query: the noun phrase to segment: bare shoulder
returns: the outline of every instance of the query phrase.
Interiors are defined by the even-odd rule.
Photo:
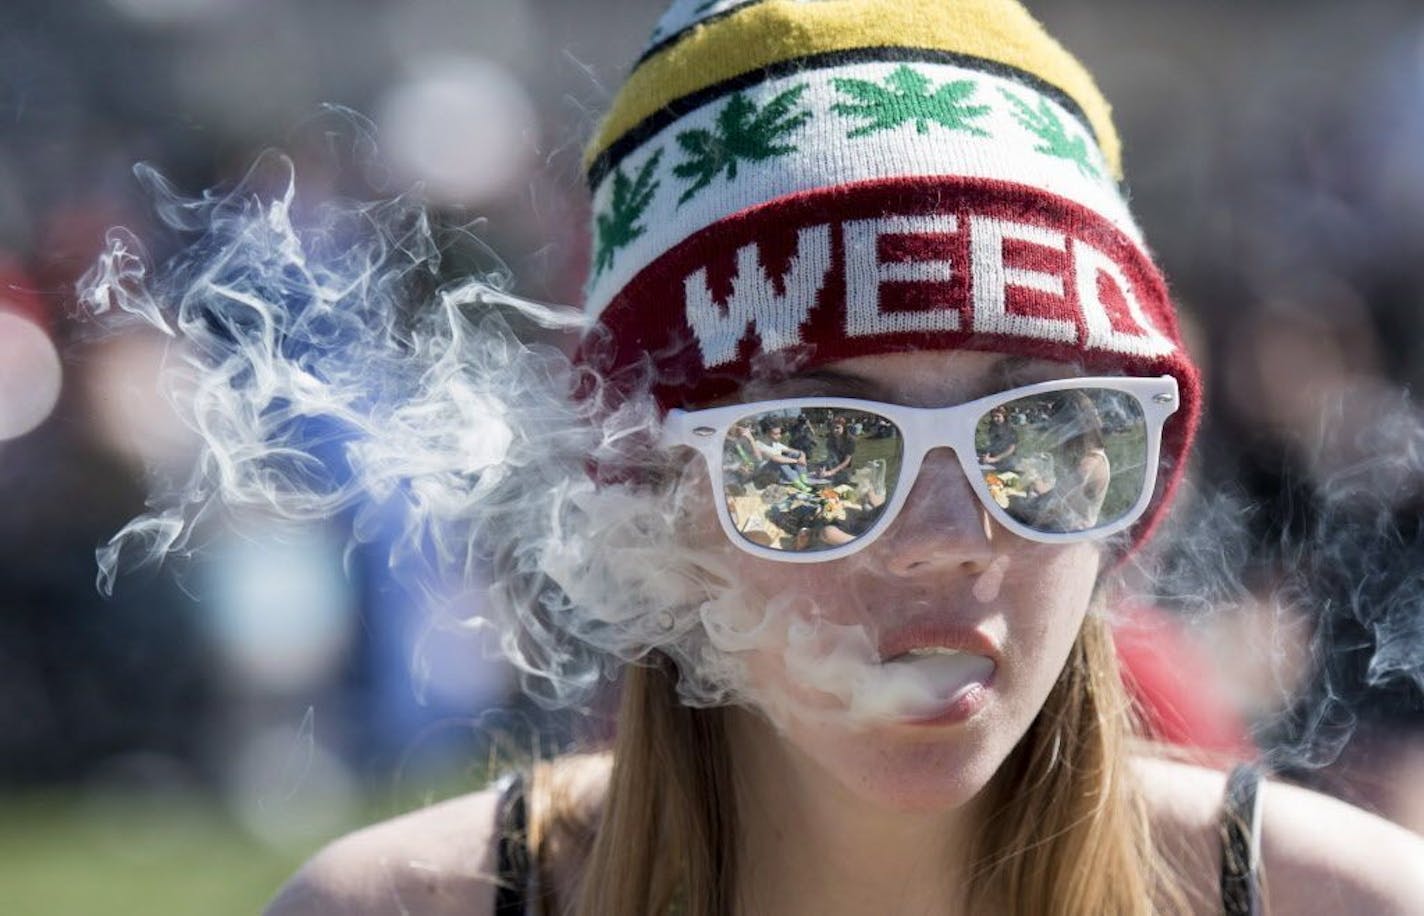
[[[400,913],[410,916],[488,916],[494,909],[499,831],[499,796],[492,789],[455,798],[364,829],[338,839],[319,852],[287,882],[266,910],[266,916],[311,916],[333,914],[348,916]],[[608,754],[586,754],[563,758],[537,765],[528,792],[531,839],[538,844],[541,863],[557,899],[571,899],[599,820],[611,765]]]
[[[1424,914],[1424,838],[1377,816],[1330,797],[1282,783],[1270,783],[1264,794],[1262,842],[1262,860],[1267,870],[1266,897],[1275,912],[1336,912],[1414,915]]]
[[[479,916],[494,913],[498,794],[491,790],[461,796],[363,829],[336,840],[320,851],[285,884],[266,911],[266,916],[314,916],[318,914],[375,914],[406,913],[412,916],[439,916],[458,913]]]
[[[1218,829],[1220,823],[1226,778],[1223,772],[1144,754],[1134,758],[1134,771],[1145,795],[1153,833],[1158,847],[1181,886],[1194,913],[1218,914],[1222,911],[1219,884],[1221,846]]]
[[[1332,798],[1272,780],[1262,787],[1261,862],[1266,910],[1277,913],[1321,913],[1424,914],[1424,839],[1379,817]],[[1160,758],[1138,757],[1135,767],[1147,798],[1152,821],[1167,856],[1183,879],[1191,902],[1200,912],[1219,912],[1218,880],[1221,850],[1220,827],[1226,774],[1215,770]]]

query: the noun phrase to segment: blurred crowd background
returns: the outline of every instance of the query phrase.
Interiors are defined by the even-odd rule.
[[[75,319],[74,283],[100,252],[107,227],[128,225],[162,257],[165,239],[130,169],[144,160],[189,194],[238,180],[263,148],[281,147],[295,159],[303,194],[380,198],[418,183],[436,211],[466,222],[507,262],[519,294],[576,303],[588,253],[587,202],[578,171],[579,149],[664,6],[657,0],[8,0],[0,12],[0,904],[9,913],[250,913],[315,845],[351,826],[478,784],[492,755],[490,734],[521,735],[534,716],[477,634],[426,639],[422,608],[388,578],[379,543],[349,553],[340,521],[277,546],[234,535],[186,579],[163,572],[122,578],[110,600],[96,591],[94,550],[143,508],[146,475],[180,474],[195,445],[157,391],[164,339],[152,332],[99,337]],[[1424,425],[1402,392],[1424,381],[1424,14],[1418,0],[1029,0],[1028,4],[1089,67],[1116,108],[1134,207],[1174,287],[1210,386],[1197,493],[1181,517],[1189,538],[1152,587],[1181,626],[1206,677],[1265,748],[1293,747],[1278,763],[1289,774],[1424,831],[1424,538]],[[358,119],[335,105],[369,118],[383,169],[341,167]],[[1241,575],[1200,580],[1213,555],[1230,558]],[[1323,530],[1365,532],[1343,543],[1320,537]],[[1312,638],[1324,634],[1332,651],[1311,653]]]

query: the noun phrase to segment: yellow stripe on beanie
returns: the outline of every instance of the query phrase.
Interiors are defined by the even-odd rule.
[[[1083,110],[1116,180],[1122,177],[1120,141],[1111,121],[1110,107],[1085,68],[1051,37],[1018,0],[768,0],[698,25],[641,64],[626,81],[585,154],[585,168],[618,139],[674,100],[738,76],[791,60],[823,53],[881,47],[908,47],[948,52],[986,60],[1025,72],[1061,90]]]

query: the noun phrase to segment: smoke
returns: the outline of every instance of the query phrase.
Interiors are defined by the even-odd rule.
[[[1140,565],[1128,574],[1138,590],[1206,631],[1234,618],[1257,620],[1255,640],[1220,659],[1226,678],[1253,683],[1258,694],[1245,709],[1256,719],[1255,737],[1269,766],[1281,771],[1315,770],[1335,763],[1362,723],[1417,721],[1424,715],[1424,570],[1424,416],[1407,394],[1372,383],[1334,391],[1316,402],[1317,425],[1291,443],[1279,459],[1286,475],[1283,498],[1270,508],[1254,504],[1241,487],[1219,481],[1185,489],[1155,564]]]
[[[442,260],[455,246],[479,246],[472,232],[435,226],[422,206],[405,196],[378,202],[332,201],[299,215],[294,164],[282,154],[269,153],[230,191],[186,198],[146,165],[135,169],[162,220],[181,239],[181,251],[158,267],[128,230],[111,230],[105,251],[79,284],[80,302],[109,328],[144,323],[172,338],[164,379],[165,394],[202,442],[199,458],[186,480],[154,479],[148,512],[131,522],[98,552],[100,589],[109,593],[120,570],[160,563],[172,556],[200,555],[214,522],[256,517],[299,525],[349,517],[354,538],[369,539],[399,520],[390,562],[412,588],[433,595],[460,595],[483,582],[496,552],[507,554],[516,571],[535,575],[545,554],[568,554],[560,535],[596,495],[583,466],[655,421],[651,404],[633,397],[612,415],[594,419],[600,399],[572,397],[583,373],[555,346],[521,343],[513,326],[577,334],[585,325],[580,312],[521,300],[507,292],[507,272],[442,286]],[[536,619],[499,621],[529,638],[509,647],[526,672],[549,679],[548,698],[561,699],[598,668],[564,640],[568,621]],[[514,601],[496,602],[509,615],[528,616]],[[616,521],[595,536],[619,539]],[[545,594],[543,613],[559,613]]]
[[[661,418],[644,377],[612,390],[595,369],[566,355],[577,341],[595,355],[600,342],[581,311],[524,300],[510,293],[507,270],[444,285],[443,262],[459,246],[480,246],[469,230],[440,228],[414,198],[326,202],[308,212],[298,202],[295,167],[284,155],[269,152],[233,189],[186,198],[149,166],[135,169],[163,222],[182,242],[176,255],[157,266],[133,232],[112,230],[104,253],[80,282],[80,302],[107,329],[146,324],[171,338],[163,386],[174,407],[202,444],[191,474],[181,479],[153,476],[149,508],[98,551],[98,588],[109,593],[121,571],[181,557],[200,560],[215,528],[257,519],[296,525],[348,519],[353,540],[372,541],[398,523],[388,562],[421,602],[458,626],[493,627],[527,694],[548,708],[583,704],[624,665],[656,651],[675,662],[681,698],[694,706],[746,701],[788,717],[797,711],[782,679],[753,681],[745,660],[776,646],[830,714],[861,721],[931,704],[948,676],[933,665],[880,666],[866,608],[860,621],[832,626],[794,577],[755,589],[742,573],[747,561],[718,531],[702,464],[679,463],[656,447]]]
[[[751,701],[780,722],[793,715],[863,723],[934,708],[953,688],[984,674],[940,658],[887,665],[876,642],[889,599],[864,557],[841,562],[838,577],[879,583],[847,591],[827,582],[825,570],[781,565],[774,580],[747,576],[749,561],[718,530],[702,465],[657,448],[660,420],[647,373],[613,387],[597,372],[598,333],[580,311],[513,296],[507,269],[447,283],[448,261],[462,246],[489,255],[469,228],[439,226],[413,197],[300,205],[293,162],[270,152],[234,188],[187,198],[148,166],[135,170],[163,222],[181,241],[177,254],[157,265],[135,234],[117,228],[78,291],[88,312],[107,329],[145,324],[171,339],[164,390],[202,446],[187,477],[153,476],[149,508],[98,551],[99,587],[108,593],[123,570],[201,555],[215,527],[255,518],[299,525],[344,518],[358,542],[384,538],[397,520],[389,564],[425,605],[441,606],[458,626],[492,627],[530,697],[549,708],[582,705],[626,663],[658,653],[675,662],[681,698],[692,706]],[[1411,405],[1399,401],[1352,425],[1340,413],[1318,439],[1311,509],[1271,527],[1280,537],[1260,562],[1259,513],[1223,487],[1203,488],[1182,512],[1165,563],[1128,569],[1138,590],[1197,621],[1259,605],[1284,618],[1314,620],[1309,691],[1280,677],[1280,711],[1260,732],[1278,766],[1317,765],[1333,760],[1355,724],[1363,687],[1415,698],[1424,687],[1424,617],[1421,613],[1419,483],[1424,477],[1424,425]],[[895,607],[933,610],[949,599],[988,606],[1020,599],[1024,568],[999,559],[960,596],[899,596]],[[798,686],[792,690],[755,667],[770,653]],[[567,353],[581,340],[596,359],[578,364]],[[936,492],[964,485],[954,464]]]
[[[514,297],[504,270],[444,285],[441,262],[460,246],[480,246],[469,230],[439,228],[414,198],[326,202],[308,212],[298,205],[296,171],[287,156],[268,152],[235,188],[187,198],[147,165],[135,169],[165,226],[180,238],[179,253],[157,266],[132,231],[112,229],[105,250],[78,285],[81,304],[105,330],[146,324],[171,338],[163,379],[166,396],[200,441],[199,456],[187,477],[152,475],[148,509],[97,551],[99,589],[109,594],[122,571],[179,559],[200,561],[215,529],[252,519],[296,525],[348,519],[354,541],[387,537],[392,517],[398,530],[388,559],[395,573],[425,605],[439,607],[458,625],[495,628],[529,695],[549,708],[582,703],[623,664],[660,650],[684,671],[678,688],[690,704],[724,703],[737,689],[739,665],[710,639],[702,618],[731,619],[720,610],[737,605],[725,551],[684,548],[690,488],[675,486],[667,455],[654,448],[661,417],[645,386],[631,380],[614,395],[596,372],[565,354],[576,340],[597,348],[582,312]],[[595,483],[594,466],[628,481]]]
[[[1334,761],[1362,719],[1424,715],[1424,536],[1419,523],[1424,494],[1424,418],[1405,394],[1351,390],[1334,399],[1323,411],[1320,426],[1305,459],[1315,471],[1311,496],[1286,523],[1276,553],[1284,587],[1318,622],[1312,657],[1316,674],[1309,689],[1298,697],[1275,727],[1275,736],[1293,766],[1313,766]]]

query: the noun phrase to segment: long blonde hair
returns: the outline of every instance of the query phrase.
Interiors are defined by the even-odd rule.
[[[989,816],[973,853],[968,899],[970,912],[1144,916],[1151,913],[1185,910],[1182,893],[1152,840],[1145,802],[1129,771],[1133,718],[1106,621],[1090,613],[1052,691],[1032,726],[986,788]],[[558,901],[553,912],[592,916],[666,913],[675,908],[679,916],[721,916],[732,913],[737,882],[737,820],[724,709],[692,709],[679,702],[670,664],[630,667],[623,684],[612,770],[598,823],[578,825],[553,795],[535,819],[582,835],[580,876],[573,899]]]

